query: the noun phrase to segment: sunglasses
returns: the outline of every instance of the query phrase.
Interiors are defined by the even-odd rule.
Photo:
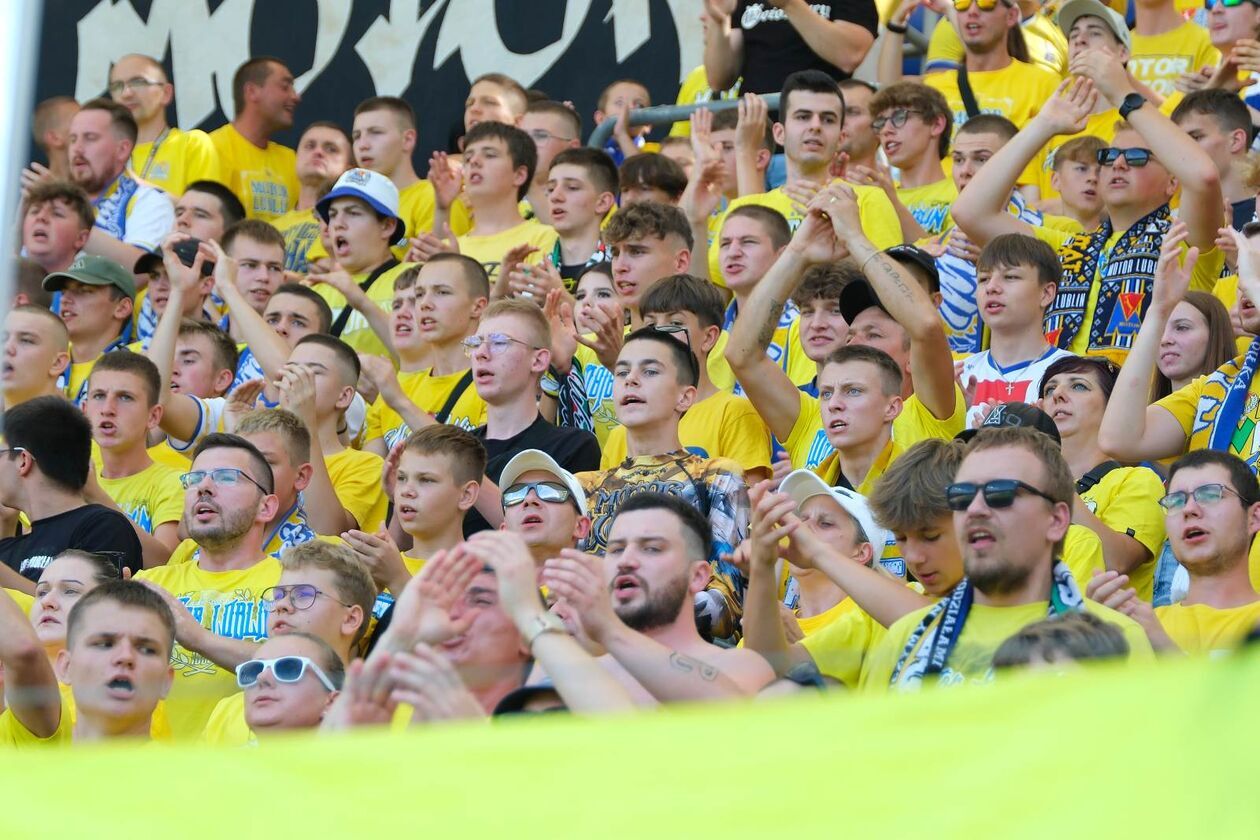
[[[999,5],[1008,5],[1004,0],[974,0],[975,5],[982,11],[990,11],[994,9]],[[953,6],[957,12],[966,12],[973,5],[973,0],[954,0]]]
[[[246,689],[255,685],[266,670],[270,669],[274,677],[278,682],[291,684],[299,681],[309,668],[330,693],[338,690],[321,667],[308,657],[302,656],[284,656],[272,659],[252,659],[239,664],[236,669],[236,679],[238,687]]]
[[[1218,6],[1223,6],[1226,8],[1234,8],[1249,3],[1256,5],[1260,5],[1260,0],[1217,0],[1217,3],[1212,0],[1205,0],[1204,8],[1210,11]]]
[[[351,606],[309,584],[298,584],[294,585],[278,585],[267,588],[262,594],[262,600],[276,604],[288,599],[295,610],[305,610],[310,608],[320,596],[326,597],[345,607]]]
[[[555,482],[542,481],[538,482],[525,482],[514,484],[502,492],[502,503],[505,508],[514,507],[524,502],[531,490],[535,492],[539,500],[543,502],[560,503],[568,501],[572,496],[572,492],[565,485]]]
[[[1143,148],[1132,148],[1120,149],[1113,146],[1097,150],[1096,155],[1097,162],[1103,166],[1112,166],[1122,155],[1127,166],[1138,168],[1146,166],[1153,158],[1151,150]]]
[[[243,478],[256,486],[265,494],[271,493],[259,483],[240,469],[232,468],[218,468],[211,470],[196,470],[183,473],[180,477],[181,486],[186,490],[201,484],[208,475],[214,485],[229,486],[234,486]]]
[[[922,115],[922,111],[905,108],[897,108],[887,117],[882,116],[872,120],[871,126],[873,130],[877,132],[881,131],[884,126],[891,122],[894,128],[902,128],[906,123],[911,115]]]
[[[981,485],[970,482],[953,483],[946,488],[946,502],[951,511],[961,512],[967,510],[978,493],[982,492],[987,506],[994,509],[1008,508],[1012,505],[1017,495],[1022,491],[1041,497],[1053,504],[1058,503],[1055,499],[1039,489],[1019,480],[1011,479],[993,479]]]
[[[1183,509],[1191,496],[1199,505],[1209,505],[1214,504],[1222,500],[1226,494],[1234,495],[1241,500],[1241,496],[1231,488],[1219,483],[1209,483],[1187,491],[1178,491],[1167,494],[1159,500],[1160,506],[1169,514]]]

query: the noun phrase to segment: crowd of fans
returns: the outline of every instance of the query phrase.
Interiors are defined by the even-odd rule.
[[[254,57],[235,72],[233,121],[209,133],[167,124],[175,91],[158,59],[118,56],[102,98],[41,102],[33,126],[47,161],[23,171],[18,284],[4,323],[0,570],[1,743],[23,746],[123,737],[247,746],[291,730],[393,726],[560,710],[591,716],[674,703],[811,692],[885,692],[990,681],[1011,667],[1060,673],[1081,659],[1147,660],[1236,649],[1260,621],[1260,490],[1256,475],[1260,413],[1260,254],[1252,74],[1260,72],[1260,1],[1136,0],[1131,15],[1096,0],[808,4],[803,0],[704,0],[705,62],[681,86],[680,104],[739,98],[736,108],[696,111],[658,143],[624,117],[651,102],[642,83],[617,79],[602,93],[593,121],[617,120],[606,149],[582,146],[589,128],[561,91],[532,91],[497,73],[472,81],[458,149],[434,152],[422,179],[412,158],[424,121],[403,98],[368,97],[344,121],[303,125],[296,150],[270,139],[293,126],[300,97],[282,61]],[[903,77],[903,38],[922,5],[938,16],[919,78]],[[879,84],[851,77],[872,50]]]

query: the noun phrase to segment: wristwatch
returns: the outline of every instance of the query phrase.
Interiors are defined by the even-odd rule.
[[[1147,102],[1147,98],[1136,92],[1126,95],[1118,109],[1119,118],[1126,121],[1131,113],[1141,108]]]
[[[535,616],[528,625],[523,635],[527,648],[532,651],[533,644],[542,635],[546,633],[558,633],[567,635],[568,631],[560,618],[550,612],[542,612]]]

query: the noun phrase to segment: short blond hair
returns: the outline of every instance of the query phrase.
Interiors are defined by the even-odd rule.
[[[358,643],[367,631],[377,594],[377,590],[369,571],[348,546],[315,539],[289,548],[282,553],[279,563],[284,571],[299,571],[309,569],[327,570],[333,574],[337,599],[348,605],[358,606],[362,609],[363,620],[354,637],[354,642]]]
[[[482,316],[482,321],[495,317],[512,315],[519,317],[526,323],[531,342],[535,348],[546,349],[551,347],[551,331],[549,321],[537,304],[529,301],[512,298],[504,298],[493,302],[487,307]]]
[[[243,416],[237,426],[237,433],[244,437],[256,433],[274,432],[283,439],[286,452],[293,466],[298,466],[309,462],[311,458],[311,435],[304,423],[293,413],[285,409],[256,409]]]

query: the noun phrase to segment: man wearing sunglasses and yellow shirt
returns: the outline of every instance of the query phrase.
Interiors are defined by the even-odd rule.
[[[1027,427],[1001,427],[981,430],[969,444],[967,453],[946,493],[963,555],[965,579],[938,604],[910,613],[894,623],[863,664],[861,686],[874,691],[914,691],[923,686],[989,682],[993,677],[992,658],[999,644],[1023,627],[1051,615],[1085,610],[1120,628],[1129,644],[1129,659],[1150,659],[1153,650],[1137,622],[1082,596],[1073,576],[1059,557],[1071,519],[1073,479],[1058,447],[1048,436]]]
[[[1032,122],[994,155],[955,203],[952,214],[963,231],[981,247],[1004,232],[1037,236],[1058,250],[1064,273],[1045,320],[1047,341],[1076,355],[1101,355],[1123,365],[1151,302],[1155,270],[1162,243],[1172,225],[1169,201],[1180,186],[1180,217],[1187,225],[1182,247],[1200,249],[1189,287],[1210,291],[1221,271],[1222,253],[1213,244],[1224,218],[1220,174],[1208,154],[1141,94],[1119,60],[1103,50],[1088,49],[1072,56],[1073,79],[1064,83]],[[1074,235],[1031,226],[1001,211],[1019,174],[1053,137],[1083,129],[1100,96],[1118,107],[1124,125],[1116,131],[1112,146],[1099,150],[1100,184],[1107,220],[1096,230]]]

